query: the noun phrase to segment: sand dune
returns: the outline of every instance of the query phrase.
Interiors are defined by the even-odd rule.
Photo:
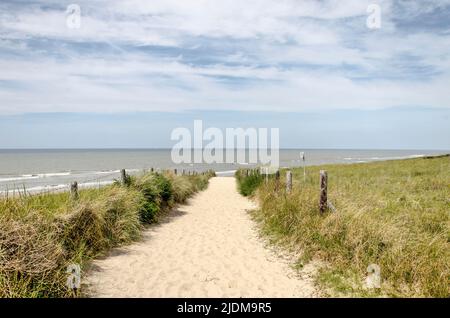
[[[181,206],[166,217],[161,223],[146,230],[142,241],[127,247],[113,250],[111,254],[104,259],[95,261],[85,280],[91,296],[96,297],[310,297],[315,295],[315,290],[309,273],[298,274],[288,265],[288,261],[277,256],[270,250],[264,246],[264,242],[258,237],[256,228],[247,211],[255,208],[251,202],[237,193],[235,178],[217,177],[212,179],[207,190],[198,194],[190,200],[189,204]]]

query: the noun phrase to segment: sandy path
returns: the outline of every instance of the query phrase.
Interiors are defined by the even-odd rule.
[[[299,275],[294,272],[285,261],[273,254],[258,237],[255,225],[246,211],[254,207],[250,201],[237,193],[234,178],[216,177],[211,180],[208,189],[198,194],[190,200],[188,205],[181,206],[170,214],[163,222],[146,230],[142,241],[127,247],[114,250],[108,258],[95,261],[86,279],[89,289],[94,297],[308,297],[314,295],[314,287],[309,274]]]

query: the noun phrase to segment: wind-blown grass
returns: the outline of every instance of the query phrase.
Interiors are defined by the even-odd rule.
[[[440,157],[358,164],[309,167],[306,182],[304,182],[302,169],[293,169],[293,191],[287,195],[283,187],[276,188],[274,180],[260,186],[254,193],[260,203],[260,208],[254,215],[261,222],[262,230],[276,241],[298,251],[301,255],[298,261],[299,266],[313,258],[322,259],[326,265],[319,274],[318,281],[332,295],[376,296],[380,295],[414,297],[449,297],[450,257],[450,157]],[[319,190],[319,172],[321,168],[327,170],[329,177],[328,191],[330,200],[336,208],[336,212],[329,211],[322,216],[318,210]],[[362,284],[369,264],[377,264],[381,267],[382,288],[378,290],[366,290]],[[283,171],[281,182],[285,182]]]
[[[0,200],[0,297],[68,297],[79,296],[80,292],[74,294],[66,288],[67,270],[68,264],[77,263],[84,267],[89,260],[116,246],[129,243],[138,239],[145,224],[156,222],[161,215],[175,204],[183,202],[194,193],[205,188],[212,173],[189,176],[176,176],[170,173],[152,173],[141,176],[129,178],[128,187],[117,184],[99,189],[88,189],[80,191],[80,198],[73,202],[68,193],[47,194]]]
[[[238,170],[235,175],[236,178],[238,183],[238,189],[240,193],[244,196],[249,196],[253,194],[254,192],[260,185],[263,181],[263,177],[259,172],[258,170]]]

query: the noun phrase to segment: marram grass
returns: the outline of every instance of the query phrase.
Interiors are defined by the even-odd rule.
[[[93,258],[116,246],[126,244],[139,239],[141,231],[146,223],[157,222],[159,216],[175,204],[183,202],[191,195],[207,186],[211,173],[192,176],[176,176],[170,173],[152,173],[137,177],[131,177],[128,186],[114,185],[97,189],[82,190],[78,201],[72,201],[68,193],[47,194],[4,199],[0,199],[0,297],[71,297],[82,296],[80,292],[75,294],[66,287],[67,274],[66,270],[68,265],[74,263],[80,264],[82,268]]]
[[[263,183],[253,191],[260,204],[260,209],[255,212],[255,218],[261,222],[262,230],[278,243],[283,244],[299,253],[298,267],[313,258],[321,260],[324,265],[316,279],[329,295],[340,296],[442,297],[450,297],[450,157],[439,157],[369,163],[307,167],[307,179],[303,181],[303,169],[293,169],[293,192],[285,193],[285,170],[281,174],[280,185],[277,190],[273,177],[268,184]],[[322,168],[328,171],[328,197],[337,210],[320,215],[318,207],[319,195],[319,172]],[[382,282],[381,289],[366,290],[363,283],[370,263],[380,265]],[[238,172],[240,185],[246,178],[244,172]]]

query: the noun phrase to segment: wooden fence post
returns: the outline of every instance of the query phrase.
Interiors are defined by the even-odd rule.
[[[127,183],[127,178],[126,171],[125,169],[121,169],[121,184],[125,186]]]
[[[275,187],[277,191],[279,190],[280,176],[280,172],[278,169],[275,174]]]
[[[152,174],[154,172],[154,168],[152,167],[150,171],[151,171]]]
[[[291,171],[287,171],[286,174],[286,192],[289,193],[292,191],[292,173]]]
[[[320,194],[319,209],[321,213],[324,213],[326,211],[327,207],[327,186],[328,178],[327,171],[324,170],[320,170]]]
[[[177,175],[177,169],[174,169],[174,174]]]
[[[77,200],[79,198],[78,189],[78,184],[75,180],[75,182],[71,183],[70,190],[70,195],[72,200]]]

